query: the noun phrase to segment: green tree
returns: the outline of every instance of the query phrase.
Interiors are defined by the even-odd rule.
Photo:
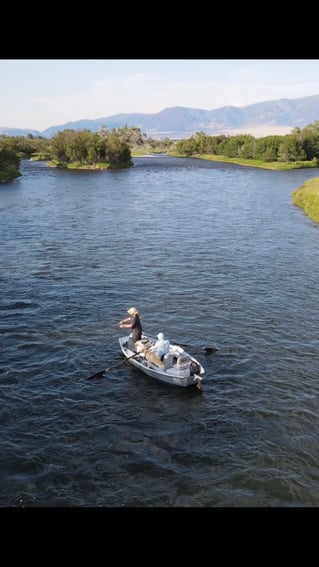
[[[131,152],[129,147],[127,143],[122,142],[119,135],[117,131],[112,131],[108,133],[106,140],[107,143],[106,148],[106,158],[111,164],[130,163],[131,161]]]
[[[303,148],[303,143],[299,136],[293,133],[283,137],[278,150],[278,161],[286,162],[301,161],[306,160],[306,154]]]
[[[1,136],[0,143],[0,181],[5,181],[16,178],[21,175],[19,171],[20,164],[20,160],[18,157],[16,152],[10,147],[10,142],[8,145],[5,140]]]
[[[281,142],[284,136],[266,136],[256,140],[255,155],[255,159],[260,160],[267,162],[273,162],[277,161],[278,155],[278,150]]]
[[[66,130],[57,132],[52,138],[50,150],[51,154],[51,159],[57,162],[57,164],[64,166],[68,163],[69,159],[68,154],[68,139],[72,136],[73,130]]]
[[[300,131],[298,128],[298,132],[302,141],[304,151],[306,155],[306,159],[310,161],[314,159],[319,159],[319,121],[315,121],[314,123],[310,124]],[[295,132],[296,128],[293,132]]]

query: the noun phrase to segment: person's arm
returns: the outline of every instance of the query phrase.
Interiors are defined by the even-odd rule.
[[[132,325],[131,324],[119,323],[119,327],[122,328],[128,328],[128,329],[132,328]]]
[[[153,346],[150,350],[151,350],[156,353],[158,352],[158,349],[160,345],[160,341],[158,339]]]
[[[133,327],[134,321],[133,319],[133,322],[131,317],[128,318],[124,319],[120,321],[119,326],[121,328],[127,328],[129,329]]]

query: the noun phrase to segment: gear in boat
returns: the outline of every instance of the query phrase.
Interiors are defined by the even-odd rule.
[[[184,387],[192,385],[196,385],[198,389],[202,389],[202,381],[205,370],[201,364],[192,356],[187,353],[183,348],[175,344],[169,344],[169,351],[164,355],[162,360],[149,356],[150,350],[155,345],[156,339],[147,335],[143,334],[142,339],[135,342],[135,352],[129,336],[119,338],[119,340],[122,352],[130,362],[133,365],[141,370],[146,374],[163,382]]]

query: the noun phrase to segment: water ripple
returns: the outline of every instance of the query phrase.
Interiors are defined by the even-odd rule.
[[[69,172],[52,170],[41,162],[23,162],[23,177],[1,188],[0,357],[2,400],[0,411],[1,437],[0,506],[190,507],[318,506],[318,409],[319,405],[318,352],[319,243],[317,226],[291,204],[290,192],[309,178],[318,176],[318,171],[270,172],[195,160],[160,157],[136,158],[134,169],[108,172]],[[144,328],[154,335],[162,329],[172,340],[193,345],[195,353],[207,369],[203,391],[171,387],[155,382],[124,362],[119,352],[117,323],[131,304],[139,306]],[[88,380],[90,375],[106,367],[113,368],[101,378]],[[205,354],[204,346],[218,346],[216,354]]]

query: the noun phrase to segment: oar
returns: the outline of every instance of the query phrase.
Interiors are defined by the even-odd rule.
[[[192,345],[176,342],[176,344],[186,348],[191,348],[196,349],[205,350],[207,354],[211,353],[219,351],[218,350],[218,348],[214,347],[204,347]]]
[[[135,357],[139,353],[134,353],[134,354],[128,357],[123,359],[120,363],[111,367],[109,367],[98,372],[93,375],[92,375],[87,379],[90,380],[95,378],[99,378],[103,376],[103,374],[118,367],[124,363],[128,360]]]

